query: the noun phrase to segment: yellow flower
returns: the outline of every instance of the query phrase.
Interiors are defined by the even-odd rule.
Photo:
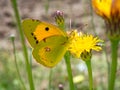
[[[114,15],[114,18],[117,14],[118,16],[116,17],[120,17],[120,0],[92,0],[92,5],[97,14],[103,17],[104,18],[106,18],[111,19]]]
[[[103,17],[111,18],[110,17],[110,13],[112,0],[92,0],[92,3],[93,7],[97,14]]]
[[[97,37],[95,37],[92,35],[83,34],[80,32],[79,34],[76,30],[74,31],[70,34],[70,37],[71,43],[69,47],[69,50],[75,57],[80,58],[80,55],[85,51],[89,53],[92,49],[93,50],[98,51],[102,49],[98,44],[98,43],[102,42],[104,42]]]
[[[97,14],[104,18],[107,29],[106,34],[107,32],[108,37],[112,40],[120,40],[120,0],[92,0],[92,4],[93,8]]]

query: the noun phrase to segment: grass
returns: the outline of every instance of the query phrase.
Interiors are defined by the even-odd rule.
[[[16,68],[15,70],[16,66],[15,68],[15,63],[12,56],[11,58],[10,55],[10,51],[9,53],[6,51],[0,50],[0,59],[1,57],[0,62],[0,90],[17,90],[15,89],[20,90],[22,89],[18,76],[17,78]]]
[[[15,63],[13,57],[14,56],[9,53],[12,51],[0,50],[0,85],[0,90],[16,90],[17,87],[17,90],[21,90],[22,88],[22,86],[17,75],[15,67]],[[95,90],[106,90],[106,87],[108,85],[103,83],[107,83],[107,74],[106,69],[107,71],[107,65],[105,60],[105,56],[100,54],[93,56],[92,64],[94,80],[94,84]],[[50,69],[46,68],[43,66],[37,63],[33,59],[32,63],[33,62],[32,68],[34,81],[35,83],[36,90],[47,89],[49,81],[48,81]],[[59,84],[63,84],[65,90],[68,90],[69,88],[69,84],[65,82],[68,82],[68,78],[66,70],[65,62],[63,59],[54,69],[53,67],[52,82],[51,81],[52,89],[55,90],[59,90],[58,88]],[[73,76],[74,77],[78,75],[83,75],[85,78],[86,79],[80,82],[75,84],[75,88],[76,86],[78,90],[88,90],[89,88],[88,84],[88,80],[87,71],[82,67],[80,68],[79,66],[83,66],[79,64],[84,64],[84,62],[82,62],[73,58],[74,59],[71,59],[72,66]],[[23,60],[24,56],[23,58],[22,51],[20,50],[18,51],[17,52],[17,56],[18,60],[17,61],[20,71],[20,73],[27,89],[28,90],[29,84],[26,82],[28,81],[26,77],[27,77],[26,75],[25,64]],[[119,90],[120,86],[119,87],[120,80],[119,76],[117,80],[116,83],[116,89],[114,90]],[[99,73],[98,71],[99,69]],[[119,73],[117,74],[119,75]]]

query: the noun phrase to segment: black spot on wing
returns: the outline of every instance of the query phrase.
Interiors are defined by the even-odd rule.
[[[40,43],[38,42],[40,41],[36,40],[36,44]]]
[[[38,38],[34,35],[33,31],[31,34],[34,39],[36,44],[40,43],[39,42],[37,39]]]
[[[33,22],[40,22],[40,20],[32,19]]]
[[[45,31],[49,31],[49,27],[45,27]]]
[[[34,35],[34,39],[37,40],[37,39]]]
[[[31,33],[32,36],[35,34]]]

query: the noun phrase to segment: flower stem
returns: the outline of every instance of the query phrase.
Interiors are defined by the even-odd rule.
[[[53,71],[54,70],[50,69],[49,76],[49,88],[48,86],[49,89],[47,90],[51,90],[52,85],[51,87],[52,78],[52,75]]]
[[[117,60],[118,54],[117,54],[119,42],[119,40],[111,40],[111,53],[112,51],[111,55],[112,61],[111,60],[110,73],[108,86],[108,90],[114,90],[115,81],[117,68]]]
[[[17,1],[15,0],[11,0],[11,1],[15,15],[16,21],[17,21],[17,25],[19,30],[21,40],[23,52],[25,60],[26,67],[28,78],[30,89],[31,90],[35,90],[32,76],[32,72],[29,61],[28,56],[27,47],[26,47],[23,33],[22,29],[21,22],[18,10],[17,5]]]
[[[92,71],[91,64],[91,60],[86,60],[88,61],[85,61],[87,66],[89,78],[89,90],[93,90],[93,82]]]
[[[68,75],[69,81],[70,90],[75,90],[75,87],[74,86],[72,73],[70,60],[70,53],[68,52],[66,52],[65,56],[64,56],[67,68]]]
[[[26,90],[25,84],[24,83],[20,74],[19,68],[17,63],[17,59],[16,56],[17,58],[16,53],[15,42],[14,37],[11,37],[12,44],[13,46],[13,50],[15,63],[17,73],[20,81],[22,85],[24,90]]]

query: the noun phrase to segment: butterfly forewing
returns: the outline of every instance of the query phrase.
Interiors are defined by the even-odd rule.
[[[38,41],[37,42],[37,37],[35,37],[33,33],[38,25],[41,23],[40,21],[31,19],[27,19],[22,22],[22,27],[25,35],[28,41],[32,47],[36,47],[34,46],[36,45]]]
[[[40,41],[50,37],[53,36],[66,36],[66,33],[62,30],[58,28],[58,27],[48,23],[39,21],[40,20],[29,19],[27,19],[23,21],[22,24],[23,29],[24,33],[28,40],[30,44],[33,48],[36,47],[36,46]]]

